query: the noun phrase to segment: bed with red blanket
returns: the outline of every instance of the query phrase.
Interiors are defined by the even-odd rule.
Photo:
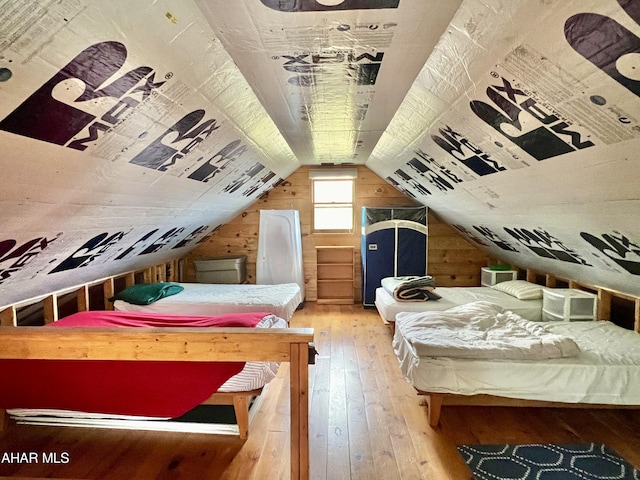
[[[45,409],[91,413],[110,416],[137,416],[157,418],[176,418],[204,402],[234,377],[242,373],[246,362],[204,362],[124,360],[66,360],[4,359],[0,362],[3,388],[0,397],[0,409]],[[86,311],[71,315],[47,326],[51,328],[80,327],[145,327],[164,328],[215,327],[255,327],[267,322],[269,326],[286,327],[286,322],[271,314],[261,312],[241,313],[211,316],[186,316],[118,311]],[[118,341],[114,335],[114,343]]]

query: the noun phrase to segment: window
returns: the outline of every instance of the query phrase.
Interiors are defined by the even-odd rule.
[[[327,173],[323,174],[315,173],[315,178],[312,174],[312,197],[313,233],[353,233],[354,211],[353,203],[355,186],[355,176],[344,178],[337,173],[331,174]]]

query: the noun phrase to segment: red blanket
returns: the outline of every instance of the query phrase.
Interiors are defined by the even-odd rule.
[[[0,365],[0,408],[35,408],[71,410],[98,413],[174,418],[182,415],[204,401],[228,379],[242,370],[245,362],[118,361],[70,360],[1,360]],[[146,313],[106,311],[91,311],[74,314],[49,325],[53,327],[115,327],[253,327],[268,313],[258,312],[213,316],[183,316]]]

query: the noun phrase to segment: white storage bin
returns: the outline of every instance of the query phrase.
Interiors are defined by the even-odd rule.
[[[596,319],[597,307],[597,295],[577,289],[551,289],[543,288],[543,300],[542,317],[543,321],[588,321]]]
[[[196,281],[199,283],[222,284],[240,284],[246,281],[246,255],[239,256],[228,256],[194,261],[196,272]]]
[[[489,287],[501,282],[513,280],[517,280],[517,271],[511,270],[493,270],[488,267],[481,267],[481,286]]]

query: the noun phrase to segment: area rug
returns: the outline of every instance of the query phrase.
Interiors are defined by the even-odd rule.
[[[475,480],[597,480],[603,479],[640,480],[640,471],[621,457],[615,452],[604,445],[591,443],[592,444],[539,444],[517,445],[464,445],[456,447],[469,467]]]

